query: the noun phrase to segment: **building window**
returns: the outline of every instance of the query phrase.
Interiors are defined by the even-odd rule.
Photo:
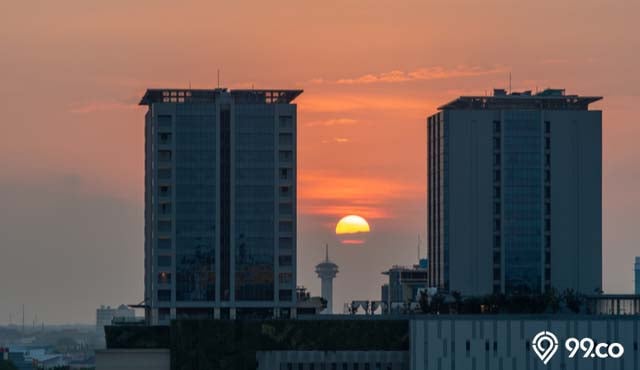
[[[493,129],[494,133],[498,133],[498,135],[501,131],[501,128],[500,121],[494,120],[493,123]]]
[[[161,179],[171,179],[171,177],[172,173],[170,168],[160,168],[162,169],[158,169],[158,178]]]
[[[280,203],[279,206],[279,213],[282,215],[292,215],[292,207],[291,203]]]
[[[171,144],[171,137],[172,137],[171,133],[161,132],[163,133],[159,133],[159,138],[160,144]]]
[[[293,156],[292,151],[279,151],[279,160],[282,162],[289,162],[292,160]]]
[[[293,277],[292,273],[288,272],[283,272],[285,273],[279,273],[279,283],[282,284],[288,284],[292,282],[293,278]]]
[[[158,115],[157,122],[158,120],[158,126],[161,128],[169,128],[170,130],[172,123],[172,119],[171,115]]]
[[[291,116],[280,116],[279,119],[279,128],[285,130],[289,130],[293,128],[293,117]]]
[[[167,185],[163,185],[159,187],[159,191],[161,196],[170,196],[171,194],[171,187]]]
[[[170,249],[171,247],[171,239],[166,238],[162,238],[157,240],[157,247],[160,249]]]
[[[167,272],[160,272],[158,275],[158,283],[161,284],[170,284],[171,282],[171,273]]]
[[[289,133],[283,133],[279,134],[279,144],[282,145],[292,145],[293,143],[293,135]]]
[[[160,162],[167,162],[171,161],[172,155],[171,151],[167,150],[160,150],[158,153],[158,157]]]
[[[160,214],[165,215],[170,214],[171,212],[171,203],[161,203],[160,206]]]
[[[283,180],[287,180],[289,177],[290,169],[285,168],[281,168],[280,171],[280,179]]]
[[[158,231],[163,232],[170,232],[171,230],[171,221],[169,220],[162,220],[158,221]]]
[[[171,256],[161,255],[157,257],[158,265],[158,266],[163,267],[170,267],[172,263],[172,260]]]
[[[279,231],[282,232],[291,232],[293,231],[293,227],[292,222],[286,221],[280,221],[279,224]]]
[[[162,302],[171,301],[171,290],[167,289],[159,289],[157,292],[157,300]]]
[[[292,294],[291,289],[280,289],[280,291],[278,293],[278,298],[282,301],[291,301],[292,296],[293,298],[293,292]]]
[[[280,187],[280,195],[283,196],[290,196],[291,194],[290,187],[288,186],[284,186]]]
[[[279,265],[282,266],[292,266],[292,256],[288,255],[284,255],[286,256],[279,256]]]
[[[293,248],[292,238],[288,237],[283,237],[279,238],[279,248],[285,250],[289,250]]]

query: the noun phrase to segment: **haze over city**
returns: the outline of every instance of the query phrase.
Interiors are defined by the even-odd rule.
[[[426,119],[440,105],[460,95],[484,95],[494,88],[511,88],[516,91],[558,87],[577,94],[605,96],[593,108],[603,110],[603,276],[605,293],[633,291],[633,257],[639,253],[636,215],[640,210],[637,126],[640,75],[634,71],[639,59],[640,39],[632,33],[640,5],[581,1],[523,3],[459,1],[446,6],[425,1],[343,2],[262,4],[190,2],[175,8],[175,3],[114,1],[97,4],[80,1],[9,3],[0,4],[0,48],[2,135],[0,139],[0,247],[0,324],[16,322],[23,303],[30,322],[34,314],[47,323],[94,322],[95,308],[102,304],[139,303],[143,298],[144,108],[137,105],[147,87],[213,88],[219,85],[230,88],[288,88],[305,89],[298,99],[298,282],[317,294],[321,287],[312,267],[324,258],[324,245],[328,242],[332,259],[341,267],[334,286],[335,310],[351,299],[378,299],[383,276],[379,273],[395,264],[414,264],[418,257],[418,235],[425,239],[426,209]],[[368,219],[371,230],[364,244],[341,245],[334,232],[337,220],[352,213]],[[427,255],[424,241],[419,254]]]

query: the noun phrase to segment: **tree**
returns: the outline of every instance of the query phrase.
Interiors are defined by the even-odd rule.
[[[18,370],[12,362],[7,360],[0,360],[0,370]]]
[[[560,298],[556,289],[552,287],[545,292],[543,296],[545,308],[547,312],[557,313],[560,308]]]
[[[455,311],[456,313],[460,313],[462,301],[462,295],[460,291],[453,291],[451,294],[452,297],[454,301],[455,307]]]
[[[581,309],[583,302],[583,296],[572,289],[567,289],[563,292],[562,297],[568,309],[575,313],[579,313]]]
[[[432,313],[442,313],[444,306],[445,298],[444,294],[437,292],[439,293],[437,293],[431,297],[431,301],[429,305],[429,312]]]

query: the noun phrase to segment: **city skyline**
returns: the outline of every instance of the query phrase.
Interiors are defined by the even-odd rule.
[[[35,312],[47,323],[91,322],[99,304],[139,303],[143,297],[143,131],[141,120],[145,110],[135,104],[147,87],[216,88],[218,68],[222,87],[233,88],[293,87],[306,90],[299,100],[299,236],[298,282],[319,295],[321,286],[312,267],[322,259],[327,242],[340,269],[333,291],[337,308],[346,300],[378,298],[381,274],[391,263],[409,265],[417,263],[416,234],[426,241],[426,117],[436,112],[437,106],[460,95],[482,95],[494,88],[508,88],[510,71],[514,91],[560,86],[581,95],[603,95],[606,99],[593,105],[603,111],[603,286],[606,292],[633,292],[633,256],[637,255],[636,215],[640,212],[637,136],[639,77],[633,72],[640,42],[626,31],[634,23],[632,7],[592,2],[570,2],[564,5],[527,4],[517,11],[502,3],[460,6],[457,16],[468,24],[465,28],[450,28],[454,18],[440,5],[412,2],[367,7],[350,2],[338,15],[331,9],[289,5],[279,12],[262,5],[246,8],[229,5],[203,10],[190,5],[178,10],[132,3],[126,13],[116,6],[76,4],[41,4],[37,12],[27,4],[2,5],[2,25],[7,31],[0,44],[9,53],[0,62],[5,72],[2,105],[4,134],[0,142],[0,157],[3,212],[0,221],[0,289],[7,298],[0,299],[0,325],[8,322],[26,304],[28,318]],[[339,246],[333,230],[337,221],[347,214],[360,214],[370,222],[372,231],[364,246]],[[185,27],[175,28],[145,20],[172,17],[190,21]],[[234,23],[253,24],[252,28],[234,27]],[[547,28],[541,29],[539,20],[544,15]],[[233,30],[220,39],[210,36]],[[486,24],[503,24],[504,31]],[[265,14],[279,22],[264,21]],[[481,45],[491,39],[492,48]],[[558,38],[558,28],[567,33]]]

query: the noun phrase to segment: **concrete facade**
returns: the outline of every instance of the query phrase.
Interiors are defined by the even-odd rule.
[[[634,294],[637,294],[636,295],[640,294],[640,257],[635,257],[634,270]]]
[[[640,321],[636,317],[612,316],[599,317],[577,316],[566,317],[558,316],[517,316],[498,315],[494,316],[457,316],[432,317],[425,319],[415,319],[410,321],[411,370],[435,369],[444,370],[494,370],[505,369],[514,370],[559,369],[600,370],[627,370],[638,369],[640,365],[640,355],[638,348]],[[573,358],[569,358],[569,352],[565,347],[565,340],[570,337],[593,339],[595,343],[620,343],[625,350],[621,358],[597,358],[589,356],[585,358],[582,350],[578,351]],[[541,331],[549,331],[558,338],[558,349],[546,365],[537,356],[531,346],[533,338]]]
[[[540,293],[552,287],[559,291],[572,289],[589,295],[602,290],[602,134],[601,111],[588,110],[588,105],[601,98],[566,95],[561,90],[547,90],[534,96],[529,92],[509,95],[499,91],[492,97],[462,97],[439,108],[440,112],[428,118],[428,244],[430,285],[449,292],[459,291],[464,295],[482,295],[494,293]]]
[[[170,370],[171,366],[170,361],[170,349],[109,349],[107,350],[96,350],[96,370]]]
[[[146,317],[151,324],[165,324],[176,318],[235,318],[239,316],[289,317],[294,315],[296,279],[296,105],[290,103],[303,91],[299,90],[217,90],[149,89],[139,104],[148,106],[145,129],[145,295]]]
[[[261,351],[256,353],[258,365],[257,370],[287,370],[291,369],[300,370],[318,370],[322,369],[327,370],[361,370],[365,369],[376,370],[409,370],[409,353],[406,351]]]

